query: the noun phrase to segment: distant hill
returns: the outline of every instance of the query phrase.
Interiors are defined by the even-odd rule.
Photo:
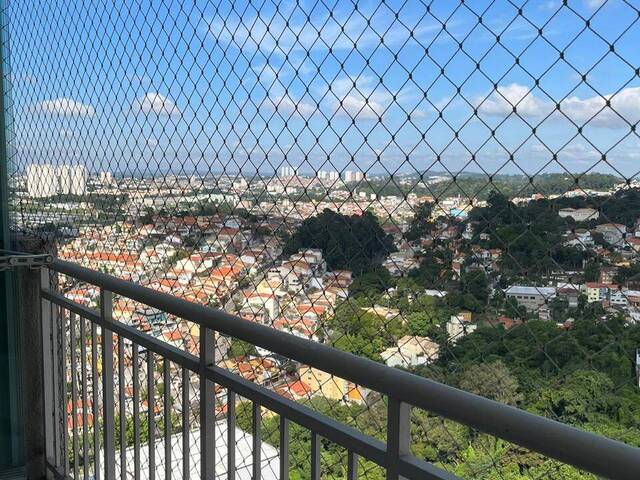
[[[624,182],[622,178],[614,175],[598,173],[580,174],[572,174],[550,173],[537,175],[531,179],[524,175],[498,175],[491,177],[485,174],[475,173],[462,173],[454,178],[448,173],[431,172],[422,175],[422,181],[417,174],[404,176],[400,181],[391,182],[387,179],[372,181],[366,186],[360,186],[357,190],[375,192],[384,195],[393,195],[413,193],[431,195],[441,198],[458,196],[486,200],[491,190],[496,190],[510,198],[519,197],[526,197],[538,193],[544,195],[556,195],[568,192],[577,188],[600,191],[606,191]],[[440,177],[436,182],[432,177]]]

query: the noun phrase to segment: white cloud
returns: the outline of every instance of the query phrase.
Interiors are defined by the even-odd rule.
[[[561,108],[564,113],[576,123],[580,125],[587,122],[591,125],[608,128],[624,127],[628,123],[634,124],[640,120],[640,87],[630,87],[622,90],[618,93],[614,95],[595,96],[587,99],[581,99],[574,96],[568,98],[561,103]],[[609,102],[609,107],[605,104]]]
[[[337,102],[337,114],[341,116],[346,116],[350,118],[373,120],[377,119],[382,116],[384,109],[382,105],[373,99],[365,97],[359,93],[355,92],[346,95]]]
[[[338,79],[332,83],[331,88],[333,95],[333,99],[330,106],[332,110],[336,115],[358,120],[377,120],[382,116],[392,99],[392,95],[385,91],[374,90],[374,79],[367,76],[361,76],[355,80],[350,77],[346,77]]]
[[[602,155],[595,148],[583,142],[575,142],[563,147],[561,151],[557,152],[561,160],[565,158],[575,161],[582,162],[590,162],[599,159]]]
[[[278,77],[279,73],[270,64],[264,64],[259,66],[253,67],[255,73],[261,83],[272,84]]]
[[[144,139],[144,146],[148,147],[152,149],[158,146],[159,146],[159,142],[158,138],[150,136],[145,138]]]
[[[548,0],[543,2],[542,2],[539,7],[542,10],[555,10],[557,9],[559,5],[559,1],[555,0]]]
[[[529,117],[537,117],[549,112],[552,107],[550,103],[538,98],[531,92],[530,88],[516,83],[514,83],[504,86],[498,86],[497,91],[493,92],[486,100],[479,99],[475,102],[479,105],[480,112],[488,115],[497,116],[505,116],[511,113],[515,107],[519,115]]]
[[[569,119],[579,126],[586,125],[607,128],[618,128],[640,121],[640,87],[628,87],[615,94],[599,95],[583,99],[577,96],[568,97],[560,102],[560,109],[562,113],[554,113],[554,119]],[[500,86],[485,100],[477,99],[476,103],[479,107],[480,112],[487,115],[505,117],[512,113],[515,106],[518,115],[527,118],[541,118],[551,113],[556,107],[555,103],[549,99],[537,97],[528,87],[514,83],[504,86]]]
[[[95,115],[95,108],[92,106],[69,98],[62,97],[54,99],[46,100],[33,105],[32,110],[36,112],[59,115],[70,116],[74,116],[91,117]]]
[[[295,113],[307,118],[317,111],[317,107],[309,103],[302,101],[295,101],[288,95],[280,95],[273,98],[267,98],[263,101],[262,106],[270,110],[277,111],[280,113],[289,115]]]
[[[607,0],[585,0],[585,3],[587,7],[594,10],[604,4]]]
[[[216,15],[208,24],[208,31],[216,40],[225,44],[233,44],[236,48],[280,54],[284,56],[299,51],[338,49],[369,48],[379,45],[381,32],[384,32],[385,45],[399,45],[409,42],[425,42],[433,39],[442,29],[442,24],[437,22],[423,23],[411,30],[396,22],[389,27],[384,20],[376,20],[371,26],[362,14],[353,14],[353,10],[348,8],[333,11],[333,19],[325,13],[317,14],[292,15],[281,8],[279,12],[246,14],[242,17]],[[451,28],[456,22],[448,22],[446,28]],[[341,23],[334,19],[344,19]]]
[[[168,116],[178,114],[180,113],[173,100],[161,94],[154,92],[148,92],[143,97],[134,101],[132,105],[132,110],[139,113],[162,115]]]
[[[64,139],[67,138],[71,138],[75,137],[75,132],[73,129],[65,128],[60,128],[59,131],[60,138]]]

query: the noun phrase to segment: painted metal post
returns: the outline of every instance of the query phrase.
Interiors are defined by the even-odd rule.
[[[42,298],[41,303],[42,335],[42,344],[43,360],[42,367],[43,389],[43,407],[44,413],[43,417],[44,427],[45,446],[44,451],[45,461],[50,462],[57,466],[56,450],[56,433],[55,408],[56,402],[54,394],[55,375],[57,370],[54,363],[55,341],[57,337],[56,332],[56,322],[53,313],[54,312],[53,305],[48,301]],[[50,289],[50,269],[43,268],[41,271],[41,288]],[[52,478],[50,471],[46,477]]]
[[[205,378],[204,372],[207,368],[215,365],[215,351],[214,332],[207,328],[201,326],[200,331],[200,410],[201,436],[201,480],[215,480],[215,388],[214,383]]]
[[[399,473],[400,457],[410,454],[410,444],[411,440],[410,427],[411,406],[393,398],[389,398],[388,403],[387,426],[387,458],[386,465],[387,471],[386,480],[397,480],[400,478]]]
[[[115,480],[115,432],[114,409],[114,375],[113,332],[103,327],[102,332],[102,354],[103,418],[104,474],[104,480]],[[100,310],[102,319],[106,322],[112,321],[113,296],[111,292],[103,289],[100,290]]]

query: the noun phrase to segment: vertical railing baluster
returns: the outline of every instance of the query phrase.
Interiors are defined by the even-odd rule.
[[[311,432],[311,480],[320,480],[321,464],[321,443],[319,435],[315,432]]]
[[[182,468],[182,480],[189,480],[190,476],[190,430],[189,425],[190,409],[190,405],[189,370],[183,367],[182,372]]]
[[[252,407],[252,446],[253,450],[252,455],[253,459],[252,470],[252,476],[253,480],[261,480],[261,448],[262,450],[261,441],[262,422],[261,411],[261,407],[257,402],[253,402]]]
[[[356,480],[358,477],[358,455],[353,452],[354,451],[349,451],[347,461],[348,462],[347,469],[347,480]]]
[[[148,451],[149,473],[149,480],[155,480],[156,469],[155,462],[155,409],[154,394],[155,383],[154,376],[154,359],[152,351],[147,349],[147,393],[148,415]]]
[[[280,442],[279,465],[280,480],[288,480],[289,476],[289,420],[281,415],[279,425],[279,438]]]
[[[76,350],[77,344],[75,314],[70,312],[69,316],[70,338],[71,373],[72,393],[71,392],[72,403],[71,411],[72,419],[72,429],[73,467],[73,472],[74,478],[78,478],[78,473],[79,453],[77,416],[78,388],[76,375],[78,370]]]
[[[125,383],[125,369],[124,358],[125,358],[123,338],[119,335],[117,340],[118,356],[118,382],[119,404],[119,437],[120,459],[120,476],[122,480],[126,480],[127,476],[126,459],[126,450],[127,446],[126,441],[126,416]]]
[[[65,476],[69,474],[69,456],[68,433],[68,412],[67,371],[67,346],[66,323],[65,318],[70,312],[64,313],[63,309],[59,306],[57,317],[60,323],[59,327],[60,343],[60,351],[58,361],[56,364],[56,368],[59,372],[58,380],[59,410],[60,411],[59,420],[61,428],[62,440],[62,456],[61,460],[62,468]]]
[[[214,335],[213,331],[201,325],[200,330],[200,399],[201,447],[200,451],[201,457],[201,480],[215,480],[215,387],[212,381],[206,378],[205,373],[207,368],[214,365],[215,361],[215,352]]]
[[[92,322],[91,329],[91,334],[92,342],[91,351],[92,373],[92,384],[93,432],[93,450],[94,472],[95,480],[101,480],[100,454],[100,447],[101,443],[100,436],[100,417],[99,394],[98,363],[98,343],[97,325]]]
[[[56,403],[54,385],[55,358],[54,354],[56,337],[53,305],[48,300],[41,298],[40,306],[41,310],[42,332],[42,340],[43,363],[42,368],[43,388],[44,424],[45,446],[45,460],[55,462],[57,457],[56,448],[56,428],[55,417],[56,413],[55,408]],[[46,268],[41,268],[41,289],[51,290],[50,270]]]
[[[411,439],[410,426],[411,406],[393,398],[388,398],[387,425],[387,456],[386,460],[387,480],[397,480],[400,478],[399,473],[399,466],[401,457],[410,453],[410,445]]]
[[[235,480],[236,470],[236,410],[235,406],[236,400],[235,392],[228,390],[227,393],[227,476],[228,480]]]
[[[102,374],[103,380],[102,384],[103,402],[103,438],[104,460],[104,480],[115,480],[115,444],[114,393],[113,379],[114,374],[113,365],[114,360],[113,355],[113,332],[104,327],[102,330]],[[112,322],[112,303],[113,299],[112,292],[102,289],[100,290],[100,312],[102,320],[106,322]]]
[[[88,479],[89,477],[89,451],[88,428],[88,416],[87,412],[88,408],[88,386],[86,366],[87,352],[86,342],[87,342],[86,320],[80,316],[80,349],[81,357],[80,361],[81,365],[82,393],[82,423],[83,427],[82,432],[83,440],[83,478]]]
[[[172,427],[171,412],[172,408],[171,401],[171,390],[170,367],[170,362],[166,357],[163,362],[163,400],[164,422],[164,442],[165,452],[164,456],[165,470],[165,480],[171,480],[171,455],[172,443],[171,445]]]
[[[133,423],[134,445],[134,480],[140,480],[140,445],[141,441],[140,436],[140,407],[139,403],[140,399],[139,370],[140,365],[139,352],[139,348],[137,344],[133,342],[132,349],[132,370],[133,392]]]

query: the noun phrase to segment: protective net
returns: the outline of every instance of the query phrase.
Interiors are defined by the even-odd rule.
[[[266,325],[632,444],[640,447],[640,262],[640,145],[637,127],[640,116],[640,5],[636,0],[316,1],[225,1],[26,2],[8,0],[3,12],[6,27],[5,104],[9,137],[12,227],[17,231],[54,238],[61,258]],[[216,337],[217,364],[381,439],[386,436],[386,399],[362,387],[233,338]],[[593,478],[586,474],[422,411],[413,413],[413,454],[466,478]],[[141,408],[162,410],[168,400],[199,396],[196,380],[169,363],[115,342],[116,389],[122,387],[129,412],[135,406],[132,389],[134,363],[143,390]],[[113,318],[198,355],[198,326],[118,296],[113,299]],[[292,424],[291,478],[308,478],[310,433]],[[93,381],[75,366],[69,368],[69,413],[91,401]],[[91,326],[68,316],[62,320],[79,359],[91,354]],[[323,444],[322,476],[344,478],[348,456],[339,446]],[[60,288],[70,299],[98,309],[99,289],[62,278]],[[243,452],[251,449],[252,406],[234,398],[241,432],[235,439]],[[261,411],[264,447],[277,457],[279,417]],[[383,478],[384,470],[361,460],[360,478]],[[229,407],[226,392],[217,389],[216,415],[223,419]],[[169,425],[177,435],[186,425],[172,403]],[[71,455],[71,463],[88,476],[90,460]],[[93,424],[68,424],[69,431],[86,432],[90,444]],[[198,423],[196,410],[186,421]]]

